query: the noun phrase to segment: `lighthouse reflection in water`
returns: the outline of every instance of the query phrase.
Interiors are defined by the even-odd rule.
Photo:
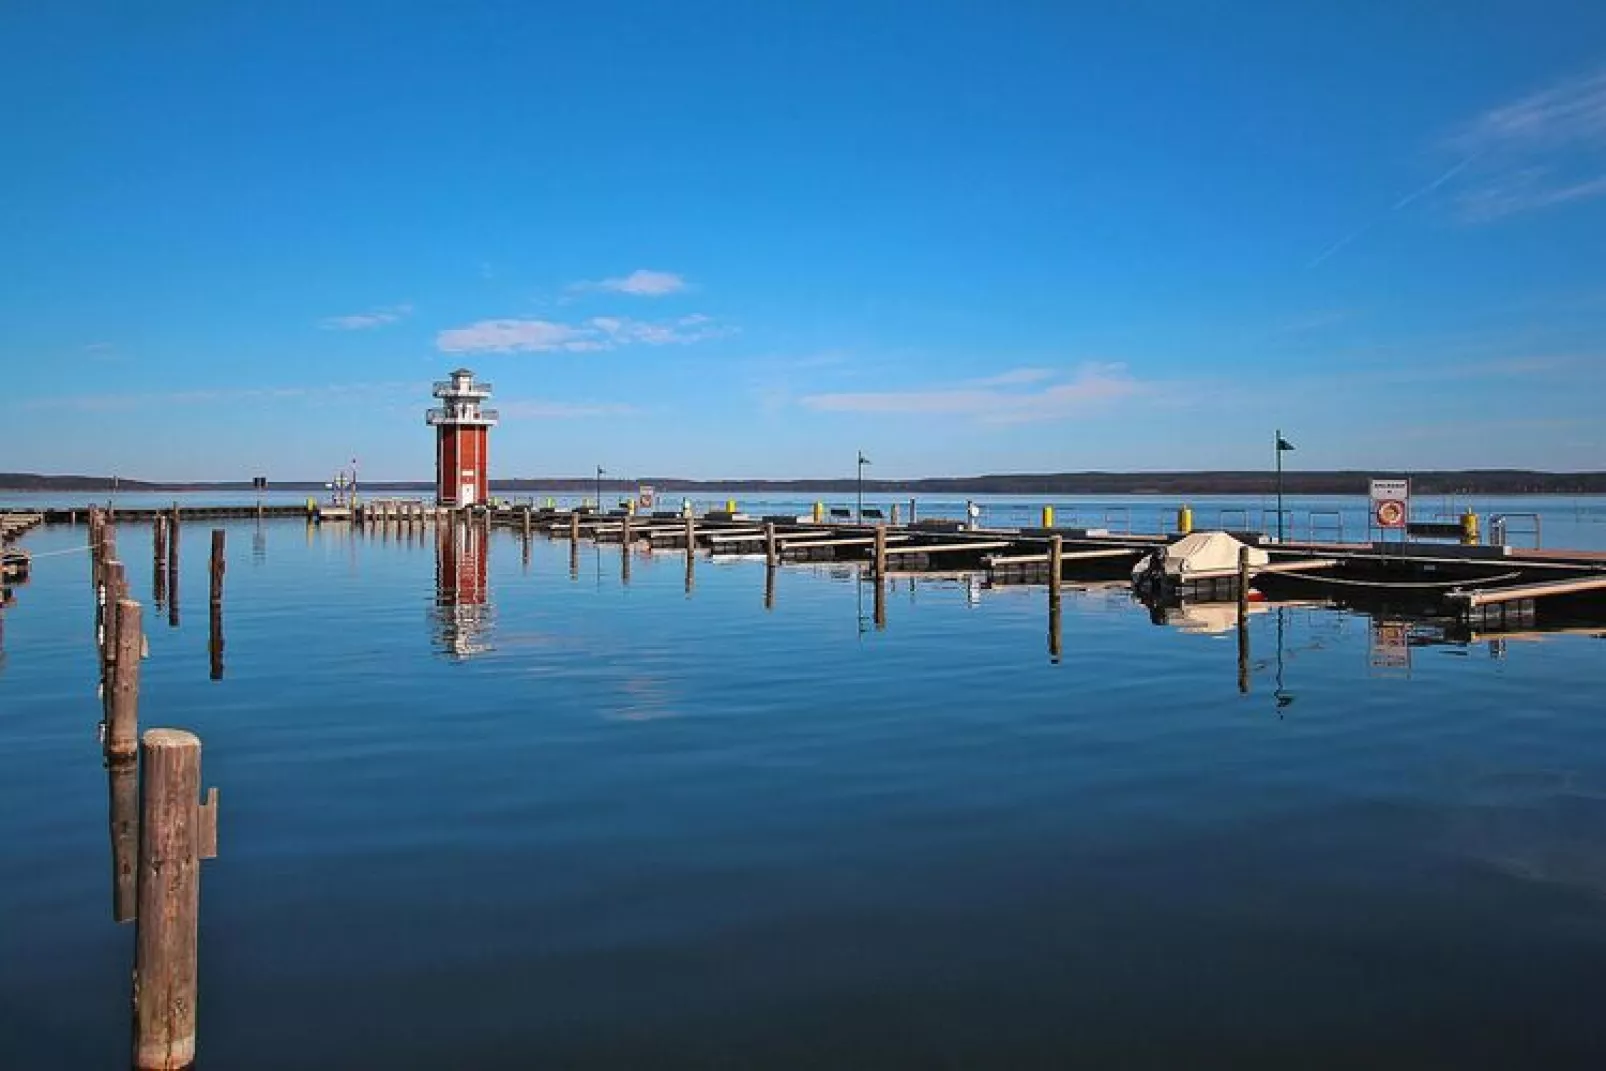
[[[439,526],[436,531],[436,638],[442,652],[452,659],[466,659],[490,650],[492,610],[488,598],[488,528],[472,523],[451,523]]]

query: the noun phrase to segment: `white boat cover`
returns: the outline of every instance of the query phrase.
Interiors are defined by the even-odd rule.
[[[1234,572],[1239,568],[1239,549],[1245,545],[1229,534],[1218,531],[1194,532],[1166,547],[1163,558],[1163,569],[1167,577],[1179,579],[1199,574]],[[1252,569],[1268,565],[1269,555],[1262,548],[1250,547],[1249,552],[1249,563]]]

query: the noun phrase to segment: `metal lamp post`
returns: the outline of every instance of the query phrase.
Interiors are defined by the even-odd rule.
[[[857,498],[856,517],[857,523],[863,524],[863,467],[871,463],[860,450],[857,456]]]
[[[1275,433],[1276,477],[1277,525],[1277,538],[1280,545],[1284,540],[1283,481],[1283,473],[1282,456],[1285,451],[1291,451],[1295,448],[1282,434],[1279,428]]]

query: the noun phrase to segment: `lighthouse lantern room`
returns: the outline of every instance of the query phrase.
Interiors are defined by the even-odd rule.
[[[426,423],[437,430],[436,462],[437,466],[436,496],[438,505],[463,508],[488,502],[488,430],[498,422],[498,413],[481,405],[493,393],[490,383],[476,382],[470,369],[459,369],[452,372],[449,379],[434,383],[432,394],[443,404],[426,412]]]

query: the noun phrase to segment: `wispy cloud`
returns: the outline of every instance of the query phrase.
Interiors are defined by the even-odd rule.
[[[1606,68],[1588,75],[1563,81],[1547,89],[1484,113],[1451,136],[1450,143],[1468,153],[1530,149],[1568,148],[1580,144],[1606,145]]]
[[[1056,369],[1042,367],[1024,367],[1011,370],[992,376],[970,381],[967,386],[982,388],[1033,384],[1055,378],[1060,374]]]
[[[441,331],[437,336],[437,349],[449,353],[488,352],[583,352],[609,350],[632,344],[653,345],[688,344],[733,334],[736,329],[702,314],[693,314],[666,321],[641,321],[623,317],[597,316],[573,324],[537,319],[502,319],[481,321],[461,327]]]
[[[1574,78],[1481,114],[1445,139],[1446,149],[1479,163],[1468,189],[1456,199],[1461,220],[1471,223],[1485,223],[1513,215],[1606,195],[1606,69]]]
[[[1489,180],[1479,187],[1465,192],[1458,199],[1458,209],[1461,220],[1470,223],[1486,223],[1516,214],[1606,195],[1606,174],[1576,182],[1558,183],[1551,168],[1538,167],[1525,169],[1502,177]]]
[[[390,324],[401,320],[412,314],[413,308],[411,304],[404,303],[390,306],[380,307],[361,313],[327,317],[320,321],[320,327],[330,330],[363,330]]]
[[[659,297],[684,291],[689,288],[686,280],[677,273],[644,269],[638,269],[626,275],[594,281],[583,281],[572,284],[568,289],[575,292],[600,291],[651,297]]]
[[[1091,363],[1083,365],[1067,378],[1056,372],[1050,378],[1038,375],[1039,369],[1018,370],[1032,373],[1029,377],[1008,379],[1011,374],[961,385],[902,391],[812,394],[801,399],[801,405],[816,411],[957,416],[971,418],[986,423],[1018,423],[1061,419],[1144,392],[1148,387],[1131,376],[1123,364]],[[1000,389],[1017,385],[1031,389]]]
[[[497,407],[503,418],[528,419],[581,419],[612,416],[634,415],[640,411],[636,406],[626,403],[571,402],[537,399],[528,399],[499,402]]]
[[[1437,152],[1451,161],[1434,179],[1398,197],[1388,210],[1331,243],[1305,265],[1309,269],[1317,267],[1396,213],[1424,200],[1442,200],[1432,196],[1453,182],[1465,188],[1452,199],[1458,219],[1469,224],[1488,223],[1513,215],[1606,196],[1606,69],[1563,81],[1544,90],[1489,110],[1461,125],[1438,143]]]

